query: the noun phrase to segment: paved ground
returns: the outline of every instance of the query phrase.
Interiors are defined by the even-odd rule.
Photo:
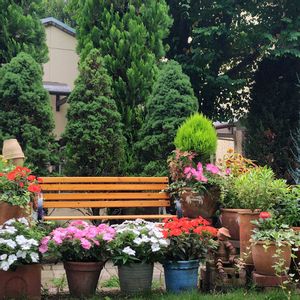
[[[68,291],[65,273],[63,265],[60,263],[58,264],[44,264],[42,272],[42,284],[43,292],[52,294],[59,292],[66,292]],[[113,277],[117,277],[118,275],[117,271],[117,267],[113,266],[112,262],[107,262],[104,268],[101,272],[100,277],[98,289],[105,290],[107,289],[102,287],[103,283]],[[164,278],[163,267],[159,264],[155,264],[154,269],[153,279],[153,283],[157,286],[164,286]]]

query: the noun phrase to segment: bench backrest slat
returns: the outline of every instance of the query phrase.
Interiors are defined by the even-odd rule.
[[[168,177],[42,177],[43,181],[43,183],[163,183],[167,184],[168,182]]]

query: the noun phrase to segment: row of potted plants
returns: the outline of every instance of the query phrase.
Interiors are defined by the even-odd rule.
[[[134,221],[126,221],[119,225],[110,226],[105,224],[93,225],[80,220],[71,222],[68,226],[56,228],[46,235],[44,230],[28,222],[25,218],[7,220],[0,228],[0,270],[1,286],[0,292],[4,295],[13,274],[18,275],[12,271],[17,270],[22,266],[36,264],[43,259],[49,259],[56,261],[63,261],[71,295],[75,297],[89,296],[95,292],[101,270],[107,260],[111,259],[118,268],[121,291],[126,293],[143,291],[151,289],[153,266],[154,261],[164,263],[167,290],[177,292],[187,289],[197,288],[199,260],[205,258],[207,252],[217,247],[216,235],[218,230],[211,226],[209,222],[200,217],[192,220],[185,218],[178,218],[165,219],[163,223],[153,223],[138,219]],[[39,284],[41,279],[26,281],[26,285]],[[41,291],[36,288],[25,288],[36,293]],[[12,294],[5,295],[9,297],[15,297],[17,292],[15,289]],[[31,296],[39,297],[37,295],[26,295]]]

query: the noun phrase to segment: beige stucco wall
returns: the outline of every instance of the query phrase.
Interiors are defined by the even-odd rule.
[[[46,40],[49,51],[49,61],[44,66],[44,72],[43,81],[57,82],[67,84],[72,90],[74,86],[74,82],[78,75],[78,64],[79,58],[76,52],[76,38],[73,36],[51,25],[45,27],[46,35]],[[62,105],[59,112],[56,112],[55,105],[55,96],[51,95],[51,102],[55,120],[55,132],[56,138],[60,137],[66,125],[66,114],[68,105],[66,104]]]

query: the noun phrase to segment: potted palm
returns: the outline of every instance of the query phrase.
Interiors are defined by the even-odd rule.
[[[44,232],[32,224],[29,224],[28,220],[24,218],[20,218],[18,219],[10,219],[0,226],[0,293],[1,297],[17,299],[24,297],[31,299],[41,299],[41,275],[40,254],[38,248]]]
[[[21,217],[26,216],[30,214],[31,207],[35,206],[35,202],[37,193],[39,193],[41,189],[39,183],[42,181],[35,176],[31,174],[31,170],[26,167],[16,166],[9,164],[5,160],[1,159],[0,168],[0,224],[4,223],[8,219]]]
[[[254,265],[256,272],[263,275],[272,276],[276,276],[286,275],[290,267],[291,259],[291,247],[299,247],[300,243],[300,238],[299,233],[297,233],[287,225],[279,222],[268,212],[261,212],[258,220],[253,221],[255,227],[251,236],[251,246]]]
[[[115,235],[115,230],[111,227],[105,224],[101,224],[97,226],[91,225],[86,222],[79,220],[73,221],[66,227],[59,227],[55,229],[47,236],[42,239],[39,251],[46,257],[57,257],[57,259],[63,261],[71,296],[78,297],[78,298],[91,296],[95,293],[100,274],[101,271],[110,255],[108,245],[111,242]]]
[[[204,259],[209,250],[218,248],[215,239],[217,235],[217,229],[211,226],[209,222],[201,217],[192,220],[187,218],[183,218],[177,219],[176,217],[164,220],[163,225],[164,235],[165,239],[169,241],[169,245],[166,250],[164,262],[164,267],[166,287],[167,291],[169,291],[177,293],[186,290],[196,289],[198,281],[198,272],[200,259]]]
[[[163,239],[162,229],[158,223],[148,222],[141,219],[138,219],[134,221],[126,221],[118,225],[114,225],[116,232],[116,237],[110,245],[113,263],[118,266],[118,270],[121,292],[126,293],[133,293],[149,291],[151,289],[153,272],[153,263],[162,260],[163,251],[168,245],[168,240]]]

